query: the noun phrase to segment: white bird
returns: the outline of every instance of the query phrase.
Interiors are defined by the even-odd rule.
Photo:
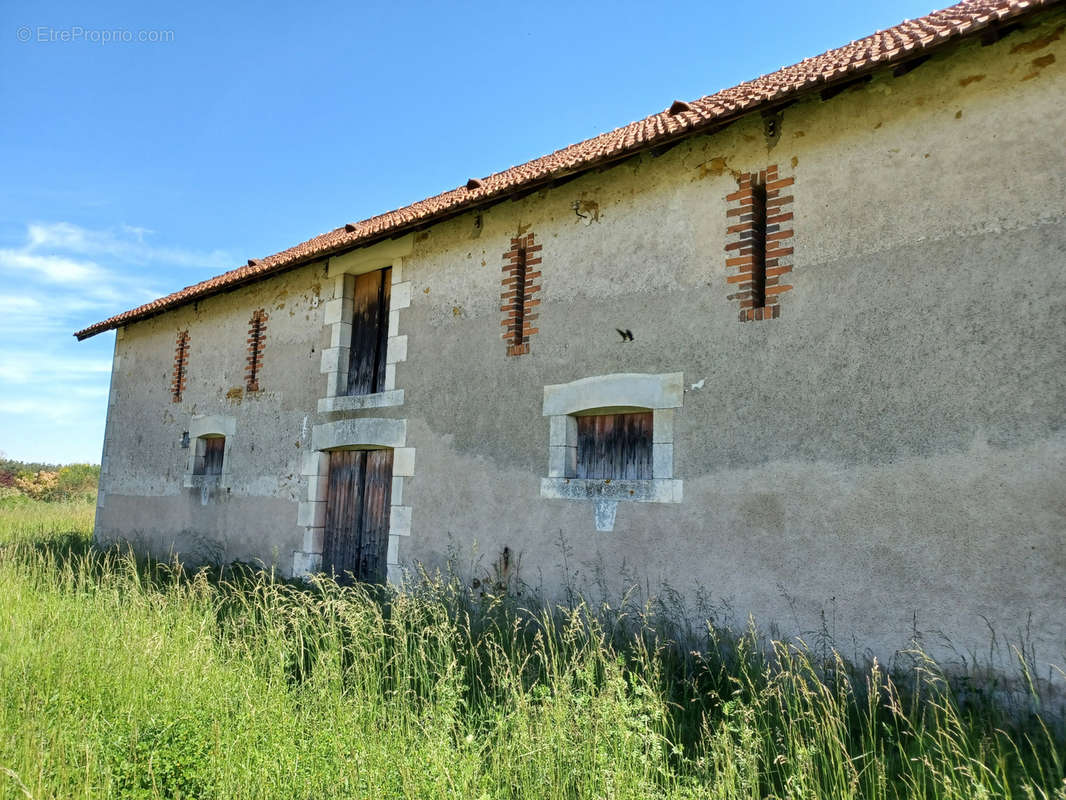
[[[697,382],[690,385],[690,391],[695,391],[704,388],[705,382],[705,378]]]

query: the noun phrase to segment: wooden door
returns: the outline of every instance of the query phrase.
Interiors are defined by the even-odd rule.
[[[331,451],[330,457],[323,557],[323,570],[343,582],[354,580],[379,584],[385,581],[388,540],[393,453],[392,449]]]
[[[363,395],[383,391],[386,360],[391,279],[391,267],[355,277],[351,343],[347,395]]]

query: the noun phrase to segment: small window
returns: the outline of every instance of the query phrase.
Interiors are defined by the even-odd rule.
[[[541,480],[540,497],[548,499],[594,502],[596,531],[613,531],[618,503],[682,503],[683,481],[673,477],[675,409],[682,408],[684,392],[683,373],[646,374],[619,373],[581,378],[566,384],[544,386],[543,415],[549,418],[548,475]]]
[[[577,451],[576,477],[590,479],[644,480],[653,478],[652,432],[654,416],[650,410],[645,412],[587,415],[577,417]]]
[[[225,437],[220,435],[214,436],[202,436],[197,438],[193,474],[207,476],[220,476],[222,472],[225,444]]]
[[[384,391],[385,381],[391,278],[391,267],[360,275],[355,278],[353,302],[353,310],[347,395],[365,395]]]

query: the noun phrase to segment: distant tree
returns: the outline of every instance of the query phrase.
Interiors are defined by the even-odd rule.
[[[96,496],[100,470],[99,465],[73,464],[64,466],[6,460],[0,460],[0,488],[13,489],[19,493],[36,500],[48,502],[80,500],[90,501]]]
[[[62,499],[75,499],[96,494],[100,475],[100,467],[96,465],[82,464],[70,464],[59,469],[57,491]]]

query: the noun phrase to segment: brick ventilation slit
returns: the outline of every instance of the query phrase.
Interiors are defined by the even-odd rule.
[[[262,364],[263,354],[265,347],[265,339],[266,323],[268,316],[263,309],[258,309],[253,314],[250,321],[247,343],[246,374],[246,391],[255,392],[260,390],[258,379]]]
[[[542,273],[532,269],[540,264],[541,260],[537,254],[541,249],[541,245],[535,244],[535,234],[529,234],[511,239],[511,249],[502,255],[504,259],[501,301],[501,311],[505,316],[501,323],[504,327],[503,337],[507,344],[507,355],[512,357],[530,353],[530,338],[539,331],[532,325],[539,316],[534,310],[541,301],[534,296],[541,287],[533,283]]]
[[[524,309],[527,268],[526,264],[527,254],[524,246],[518,249],[517,258],[517,268],[515,272],[515,282],[514,286],[515,296],[513,305],[514,315],[511,336],[511,345],[522,345],[522,331],[524,323]]]
[[[177,334],[172,384],[171,388],[172,396],[172,402],[181,402],[183,392],[186,387],[187,367],[187,362],[189,350],[189,333],[186,329]]]
[[[726,251],[727,282],[732,290],[727,299],[738,302],[740,321],[768,320],[780,317],[780,297],[794,287],[781,281],[793,268],[793,230],[792,195],[783,196],[781,191],[793,185],[794,177],[779,178],[777,165],[770,165],[765,170],[743,174],[738,177],[738,190],[728,196]]]
[[[751,292],[754,308],[766,307],[766,221],[767,217],[766,206],[767,201],[765,181],[753,181],[751,189],[752,199],[751,239],[752,271],[752,285]]]

